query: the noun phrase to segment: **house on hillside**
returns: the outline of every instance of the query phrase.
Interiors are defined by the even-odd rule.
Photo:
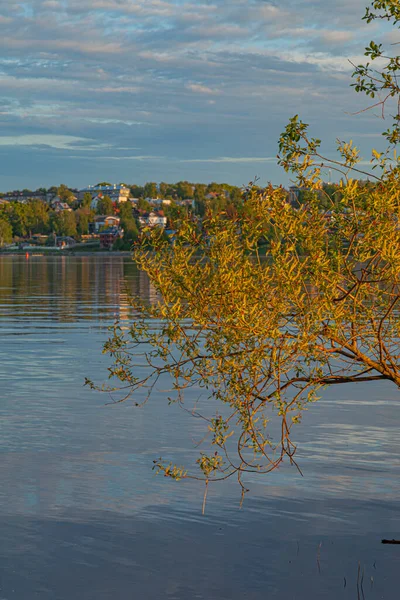
[[[118,228],[120,224],[120,218],[110,215],[109,216],[105,215],[100,215],[95,217],[93,222],[89,224],[89,233],[94,234],[98,234],[101,230],[111,228]]]
[[[230,196],[228,191],[223,189],[218,192],[209,192],[209,193],[205,195],[205,199],[210,200],[221,198],[229,199]]]
[[[123,231],[117,227],[110,227],[105,229],[100,232],[100,248],[107,249],[111,249],[116,241],[118,239],[123,237]]]
[[[138,217],[139,224],[143,227],[145,226],[152,227],[158,226],[159,227],[165,228],[167,223],[167,218],[161,211],[155,212],[157,211],[153,211],[148,213],[141,213]]]
[[[72,208],[66,203],[59,200],[60,201],[53,202],[52,205],[53,210],[57,213],[63,211],[72,212]]]
[[[92,201],[90,205],[91,210],[96,211],[97,209],[98,203],[101,199],[102,198],[102,194],[99,194],[92,198]]]

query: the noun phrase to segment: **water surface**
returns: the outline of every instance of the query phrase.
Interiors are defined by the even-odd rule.
[[[205,517],[201,515],[202,487],[190,482],[176,483],[154,475],[151,462],[160,455],[176,459],[196,456],[192,441],[200,438],[200,425],[167,403],[161,391],[141,410],[128,403],[106,407],[107,398],[82,386],[85,376],[104,382],[110,360],[100,352],[109,328],[116,318],[127,323],[133,317],[127,301],[126,288],[152,301],[155,292],[127,257],[0,257],[0,262],[0,600],[128,599],[135,597],[162,599],[255,599],[274,598],[303,600],[349,598],[397,598],[400,581],[400,546],[382,546],[380,538],[399,538],[400,411],[398,390],[388,384],[361,384],[328,389],[322,400],[307,412],[297,434],[299,462],[305,477],[288,467],[248,482],[251,492],[240,511],[240,492],[232,482],[217,486],[210,491]]]

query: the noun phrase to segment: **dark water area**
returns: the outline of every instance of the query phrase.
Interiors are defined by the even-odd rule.
[[[240,510],[240,493],[233,481],[210,489],[205,517],[201,513],[203,489],[193,482],[173,482],[154,474],[151,467],[157,456],[189,459],[197,455],[192,443],[200,438],[200,424],[169,404],[160,390],[143,409],[128,403],[107,407],[107,397],[82,386],[86,376],[100,382],[106,379],[109,360],[100,351],[115,318],[128,325],[133,317],[127,301],[127,288],[152,302],[156,294],[128,257],[0,257],[0,600],[29,600],[33,598],[60,600],[90,600],[143,598],[181,600],[196,598],[215,600],[262,599],[306,600],[323,599],[394,599],[400,596],[400,546],[381,545],[381,538],[400,538],[399,502],[400,498],[400,410],[398,390],[389,384],[366,384],[332,387],[305,415],[297,431],[298,458],[304,477],[288,466],[262,478],[252,477],[247,483],[251,491]]]

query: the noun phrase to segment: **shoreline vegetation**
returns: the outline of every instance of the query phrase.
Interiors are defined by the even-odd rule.
[[[68,249],[57,250],[53,248],[47,249],[43,248],[39,249],[33,248],[28,248],[30,249],[12,250],[8,251],[4,249],[0,250],[0,257],[7,256],[34,256],[38,257],[43,256],[96,256],[100,257],[109,256],[131,256],[133,252],[124,250],[92,249],[76,249],[78,250]]]
[[[40,188],[34,192],[27,190],[9,192],[0,197],[0,252],[9,252],[15,248],[19,255],[19,250],[36,252],[49,252],[59,246],[61,250],[77,252],[82,249],[86,252],[109,251],[110,247],[114,251],[130,252],[134,244],[139,242],[148,229],[159,229],[172,241],[175,233],[182,221],[190,218],[201,232],[203,222],[211,214],[220,214],[229,219],[241,216],[245,219],[249,217],[247,202],[250,193],[272,193],[274,186],[262,188],[252,182],[245,188],[239,188],[225,184],[192,184],[186,181],[171,185],[162,183],[147,185],[142,188],[99,184],[87,190],[71,190],[62,184],[57,188]],[[288,205],[300,208],[309,201],[310,195],[319,197],[319,210],[330,213],[331,204],[339,201],[341,192],[340,184],[324,182],[319,190],[311,190],[304,186],[291,186],[287,189],[280,187]],[[370,185],[368,181],[359,185]],[[93,249],[87,246],[93,243]]]

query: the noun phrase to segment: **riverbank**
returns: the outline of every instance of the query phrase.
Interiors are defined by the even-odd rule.
[[[27,256],[31,257],[48,256],[94,256],[98,257],[119,256],[131,256],[131,251],[103,250],[85,250],[81,249],[73,251],[73,249],[65,250],[56,250],[52,249],[46,250],[41,249],[37,250],[30,248],[30,249],[6,251],[0,251],[0,257],[7,256]]]

